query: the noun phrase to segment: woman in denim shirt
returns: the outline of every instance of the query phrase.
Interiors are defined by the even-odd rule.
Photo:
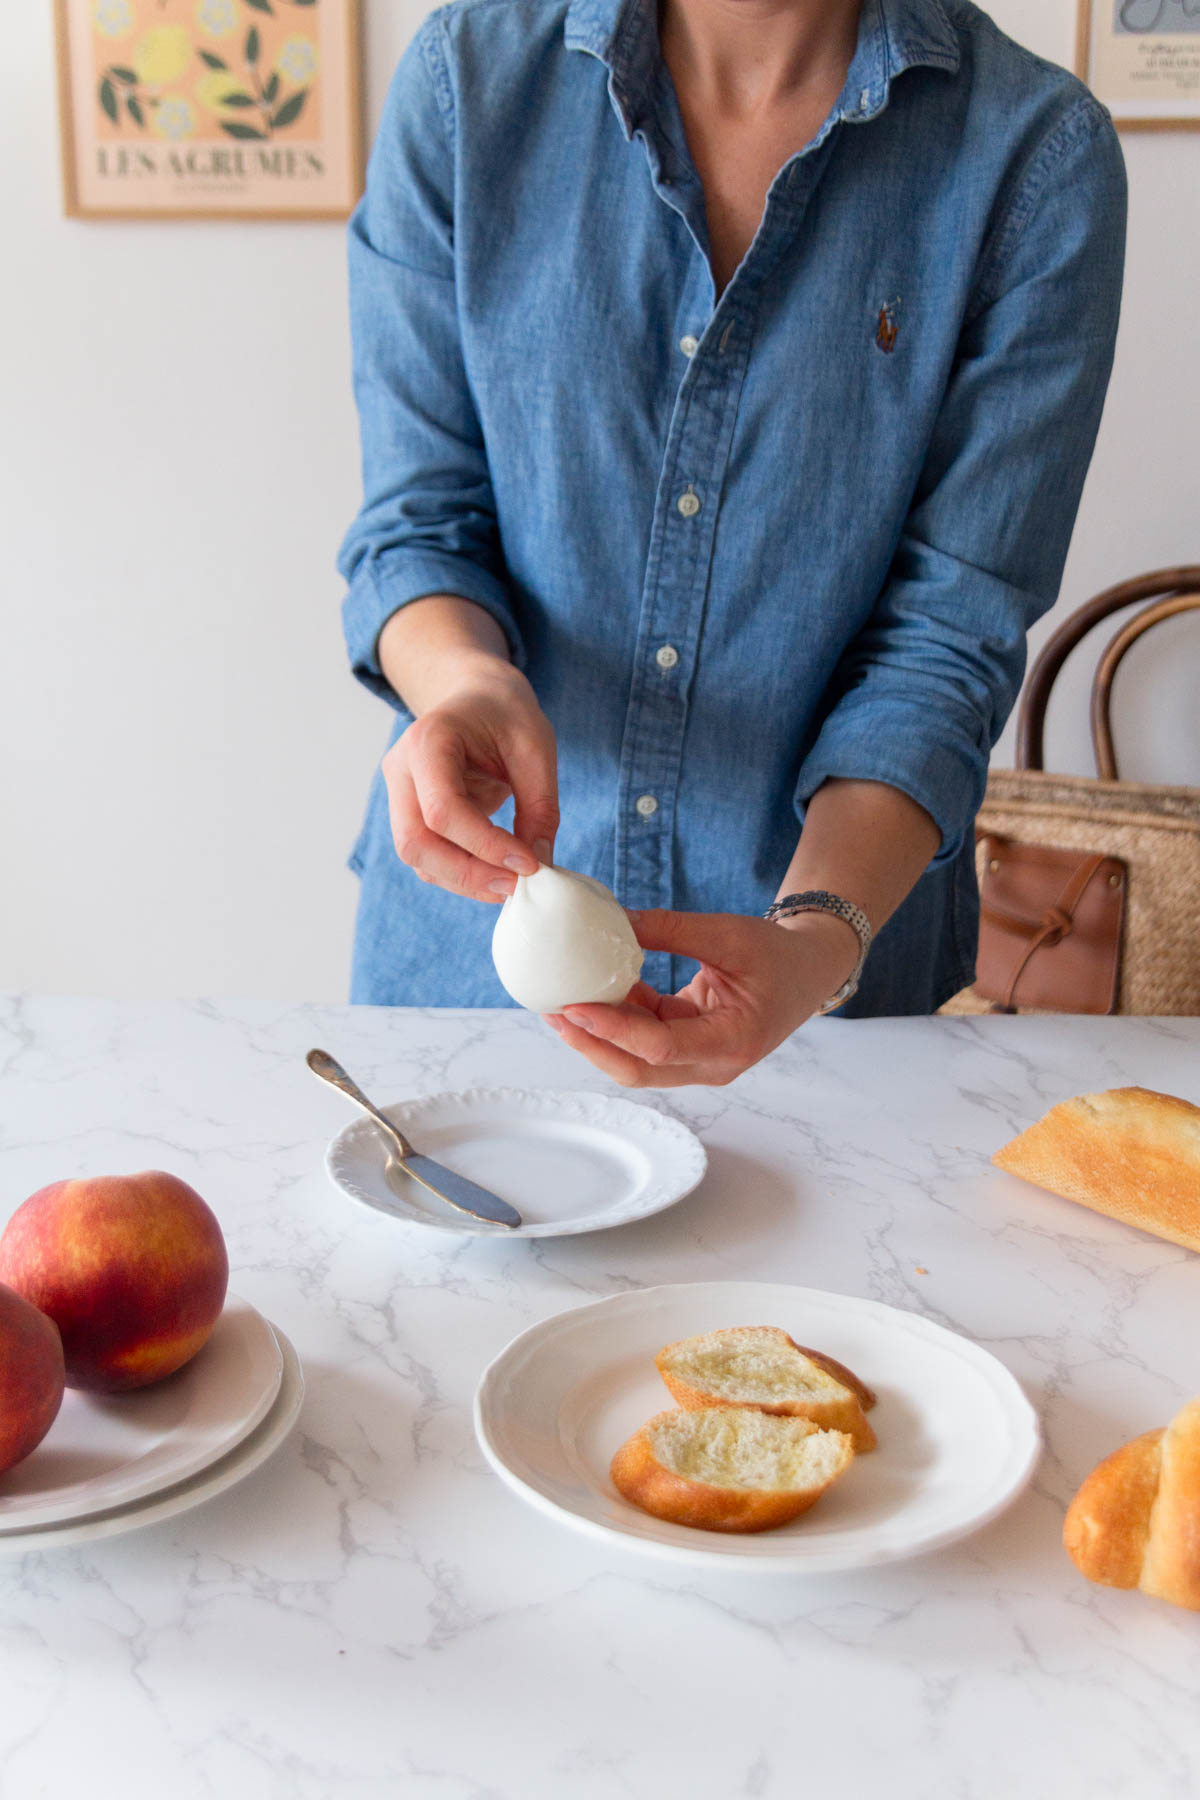
[[[397,69],[349,238],[355,382],[363,435],[364,503],[342,546],[346,632],[354,673],[395,708],[394,729],[352,861],[362,880],[352,997],[377,1004],[504,1005],[489,957],[491,909],[541,857],[598,876],[631,908],[647,964],[625,1007],[580,1006],[551,1021],[566,1041],[625,1086],[725,1082],[765,1054],[845,987],[868,923],[877,935],[846,1014],[928,1012],[971,979],[977,918],[971,837],[991,749],[1021,686],[1026,630],[1054,601],[1108,382],[1119,307],[1125,212],[1123,163],[1109,117],[1076,79],[1016,46],[967,0],[661,0],[506,0],[458,0],[428,18]],[[849,904],[764,921],[771,900],[819,890]]]

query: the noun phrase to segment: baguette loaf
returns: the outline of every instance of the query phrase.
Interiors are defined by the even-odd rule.
[[[1081,1096],[1054,1106],[1043,1119],[994,1154],[996,1165],[1035,1184],[1119,1220],[1195,1250],[1200,1250],[1200,1108],[1182,1099],[1136,1087]]]
[[[685,1409],[748,1407],[769,1414],[807,1419],[821,1428],[848,1432],[858,1453],[873,1449],[877,1441],[863,1410],[876,1402],[874,1394],[841,1364],[814,1351],[801,1349],[784,1330],[773,1327],[745,1327],[720,1330],[674,1342],[657,1354],[656,1365],[675,1401]]]
[[[663,1520],[714,1531],[748,1533],[779,1527],[800,1515],[814,1504],[854,1457],[852,1441],[847,1433],[821,1430],[809,1420],[773,1416],[754,1409],[724,1408],[656,1414],[624,1443],[612,1460],[611,1477],[619,1492],[634,1505]]]
[[[1081,1572],[1096,1584],[1135,1589],[1192,1610],[1200,1610],[1200,1398],[1182,1408],[1166,1429],[1147,1432],[1104,1459],[1085,1480],[1069,1506],[1064,1525],[1064,1545]]]

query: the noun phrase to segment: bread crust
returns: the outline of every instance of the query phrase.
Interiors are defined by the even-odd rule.
[[[856,1396],[862,1409],[867,1412],[877,1404],[877,1397],[874,1391],[845,1365],[834,1358],[807,1346],[795,1345],[800,1352],[816,1363],[835,1379],[851,1390]]]
[[[1146,1553],[1139,1585],[1143,1592],[1200,1612],[1200,1399],[1194,1399],[1178,1412],[1162,1437],[1159,1487],[1149,1521]]]
[[[1101,1213],[1193,1250],[1200,1250],[1200,1107],[1174,1096],[1134,1087],[1075,1097],[1052,1108],[1045,1117],[995,1153],[992,1161],[1007,1171]]]
[[[774,1415],[807,1419],[821,1429],[841,1431],[850,1434],[856,1453],[864,1453],[876,1448],[877,1438],[863,1411],[864,1404],[874,1405],[876,1395],[834,1359],[802,1348],[780,1327],[731,1327],[710,1335],[733,1339],[741,1335],[758,1337],[767,1333],[814,1362],[844,1389],[843,1394],[823,1399],[793,1399],[772,1403],[756,1400],[745,1400],[714,1393],[690,1382],[670,1366],[672,1358],[692,1343],[692,1339],[678,1340],[664,1347],[655,1358],[660,1375],[678,1405],[688,1411],[739,1407]]]
[[[1157,1490],[1164,1432],[1161,1428],[1145,1433],[1104,1458],[1083,1482],[1068,1508],[1063,1529],[1063,1543],[1078,1569],[1092,1582],[1122,1589],[1137,1588],[1141,1577],[1153,1503]]]
[[[776,1528],[793,1520],[813,1506],[854,1457],[853,1445],[848,1434],[835,1433],[842,1440],[840,1461],[827,1480],[811,1489],[795,1492],[720,1487],[678,1475],[657,1461],[649,1435],[657,1425],[677,1416],[665,1411],[646,1422],[617,1450],[610,1467],[612,1481],[624,1498],[655,1517],[685,1526],[727,1533],[751,1533]],[[821,1429],[813,1424],[810,1435]]]

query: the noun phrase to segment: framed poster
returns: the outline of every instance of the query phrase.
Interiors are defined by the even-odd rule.
[[[1077,72],[1111,113],[1118,130],[1200,128],[1200,0],[1079,0]]]
[[[363,182],[358,0],[55,0],[64,195],[67,215],[83,218],[345,218],[356,202]]]

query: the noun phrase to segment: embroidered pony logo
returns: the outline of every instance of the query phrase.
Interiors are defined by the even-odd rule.
[[[883,302],[879,310],[875,340],[877,348],[887,354],[891,354],[895,348],[899,330],[896,315],[902,302],[898,296],[895,300]]]

